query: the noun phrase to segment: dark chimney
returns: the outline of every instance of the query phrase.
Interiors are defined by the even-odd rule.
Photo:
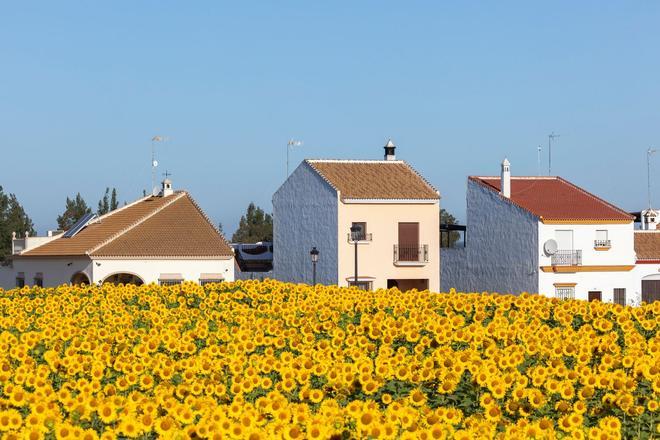
[[[385,150],[384,159],[388,161],[392,161],[396,160],[395,151],[396,147],[390,138],[387,143],[384,147]]]

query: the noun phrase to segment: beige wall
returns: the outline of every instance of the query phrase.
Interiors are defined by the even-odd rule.
[[[429,279],[429,290],[439,292],[440,284],[439,210],[439,202],[426,204],[371,204],[339,203],[338,212],[338,285],[347,286],[347,278],[354,276],[354,245],[348,242],[348,236],[352,222],[367,222],[367,233],[373,234],[371,243],[358,245],[358,277],[373,277],[373,289],[386,288],[388,279]],[[393,261],[393,246],[398,243],[398,222],[419,222],[419,245],[428,245],[429,261],[425,265],[416,267],[407,267],[396,266]]]

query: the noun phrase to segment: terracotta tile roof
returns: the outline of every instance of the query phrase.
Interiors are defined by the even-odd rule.
[[[636,231],[634,235],[634,246],[637,260],[660,260],[660,231]]]
[[[350,199],[425,200],[435,200],[439,199],[438,191],[404,161],[360,161],[338,160],[305,160],[308,164],[334,188],[340,192],[342,199]]]
[[[97,257],[117,257],[172,258],[176,257],[191,258],[226,257],[234,255],[229,245],[189,195],[185,192],[179,192],[167,197],[148,197],[98,218],[73,237],[69,238],[60,237],[43,245],[22,253],[19,257],[91,255]]]
[[[511,194],[510,201],[545,221],[633,221],[633,217],[626,212],[590,193],[559,177],[511,177]],[[479,183],[492,190],[499,193],[500,189],[500,177],[484,177],[470,176],[469,179]]]

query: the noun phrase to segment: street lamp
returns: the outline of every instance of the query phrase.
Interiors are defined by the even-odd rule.
[[[310,252],[311,259],[313,267],[313,285],[316,285],[316,268],[319,257],[319,252],[316,247],[313,247]]]
[[[355,224],[350,227],[351,238],[354,243],[354,259],[355,263],[354,278],[354,285],[358,286],[357,285],[358,277],[358,242],[361,238],[362,228]]]

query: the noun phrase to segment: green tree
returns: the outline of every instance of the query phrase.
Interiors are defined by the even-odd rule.
[[[80,194],[79,192],[74,199],[69,199],[67,196],[65,210],[61,215],[57,217],[58,228],[61,230],[68,230],[83,216],[92,212]]]
[[[273,227],[272,216],[268,214],[251,202],[248,207],[246,214],[242,216],[239,223],[239,227],[232,237],[232,242],[239,243],[253,243],[261,241],[272,241],[273,233]]]
[[[449,247],[449,248],[453,247],[456,242],[460,239],[460,233],[457,231],[450,231],[448,234],[444,232],[440,234],[441,239],[440,246],[445,248]],[[454,225],[458,222],[455,217],[443,208],[441,208],[440,213],[440,224]]]
[[[117,209],[118,205],[116,188],[113,188],[111,194],[109,188],[106,188],[104,195],[100,201],[99,199],[97,210],[97,214],[100,216]]]
[[[33,223],[14,194],[5,194],[1,185],[0,187],[0,262],[4,262],[11,253],[12,241],[12,233],[16,232],[18,237],[23,237],[27,231],[31,236],[35,234]]]
[[[117,198],[117,192],[116,188],[113,187],[110,200],[110,211],[112,211],[118,208],[119,204]]]

